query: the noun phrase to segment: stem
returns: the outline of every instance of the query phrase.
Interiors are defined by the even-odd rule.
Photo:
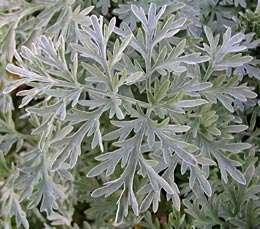
[[[152,74],[151,63],[151,50],[149,50],[148,53],[147,57],[148,57],[145,62],[146,68],[146,95],[148,100],[148,94],[149,92],[152,93],[152,87],[151,83],[152,85],[151,78]],[[151,114],[151,108],[150,104],[148,104],[148,108],[146,113],[149,118]]]
[[[147,53],[145,60],[146,79],[146,90],[147,100],[148,98],[148,94],[149,92],[152,93],[152,88],[151,84],[152,84],[151,80],[152,72],[151,61],[152,51],[153,47],[151,46],[152,42],[152,36],[151,38],[152,31],[146,31],[146,55]],[[151,111],[149,108],[147,111],[148,118],[150,115]]]
[[[210,77],[212,74],[214,70],[214,69],[211,63],[208,65],[208,67],[204,76],[204,80],[207,81]]]

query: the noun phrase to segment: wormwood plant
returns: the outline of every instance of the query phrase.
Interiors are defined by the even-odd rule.
[[[245,0],[171,1],[117,1],[101,0],[97,1],[65,0],[1,0],[0,5],[1,74],[0,109],[0,204],[0,221],[2,228],[33,227],[40,224],[44,228],[91,228],[109,228],[116,226],[123,228],[182,228],[211,228],[216,225],[222,228],[258,228],[260,215],[259,150],[259,103],[258,99],[260,74],[257,48],[259,44],[259,25],[250,19],[259,20],[259,2],[248,4]]]

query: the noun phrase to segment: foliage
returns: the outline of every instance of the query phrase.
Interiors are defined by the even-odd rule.
[[[44,228],[156,228],[258,228],[260,213],[259,117],[260,113],[259,91],[260,69],[257,49],[259,45],[259,1],[233,0],[138,1],[110,0],[85,1],[81,0],[0,0],[0,194],[0,223],[3,228],[33,228],[40,224]]]

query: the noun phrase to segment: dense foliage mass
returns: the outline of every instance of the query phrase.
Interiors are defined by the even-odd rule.
[[[259,100],[260,82],[259,54],[260,34],[260,1],[242,0],[153,0],[0,0],[0,204],[0,228],[86,228],[147,228],[151,229],[170,228],[260,228],[260,171],[259,158],[260,136],[260,104]]]

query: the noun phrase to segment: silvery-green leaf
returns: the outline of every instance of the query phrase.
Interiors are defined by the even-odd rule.
[[[25,229],[29,229],[29,223],[27,219],[26,218],[26,214],[24,210],[22,209],[21,202],[20,202],[18,194],[15,193],[13,189],[15,188],[9,186],[12,184],[8,184],[7,182],[7,184],[1,187],[1,197],[0,201],[1,205],[0,209],[2,218],[6,218],[9,219],[15,216],[16,225],[19,227],[19,226],[23,226]],[[10,179],[14,179],[14,178],[11,174]]]
[[[223,95],[221,95],[217,97],[218,99],[226,109],[230,111],[230,112],[234,112],[234,110],[232,104],[233,101],[232,98],[228,97],[230,96]]]
[[[186,108],[194,107],[202,105],[208,103],[206,100],[202,99],[195,99],[193,100],[182,100],[178,102],[175,104],[177,107]]]
[[[239,133],[244,131],[248,129],[248,126],[244,125],[229,125],[225,130],[226,132],[231,133]]]
[[[178,61],[188,64],[196,64],[205,62],[209,60],[210,58],[207,56],[201,56],[200,53],[192,53],[194,54],[189,54],[182,56],[181,55],[178,59]]]
[[[218,63],[216,67],[218,71],[219,70],[223,70],[228,67],[238,67],[248,63],[254,59],[250,56],[242,56],[241,54],[237,54],[229,57],[225,57],[222,61]]]
[[[113,66],[118,62],[121,60],[123,53],[126,48],[129,44],[132,38],[132,35],[128,36],[125,40],[123,40],[119,47],[115,47],[114,45],[113,55],[112,59],[111,66]]]
[[[206,196],[211,196],[212,194],[212,189],[210,184],[201,170],[197,167],[191,167],[191,175],[190,182],[191,182],[190,185],[192,185],[195,180],[195,178],[198,182],[201,188],[205,193],[206,194],[208,195]],[[192,180],[194,179],[194,181],[191,181]]]
[[[197,160],[196,160],[195,156],[194,156],[188,152],[182,149],[178,148],[177,149],[176,147],[175,152],[179,158],[183,160],[187,163],[193,166],[195,166],[197,164]]]
[[[71,167],[74,167],[77,161],[77,160],[81,153],[81,144],[85,136],[90,136],[94,134],[94,137],[92,141],[92,147],[95,147],[98,143],[102,151],[103,149],[103,145],[101,140],[101,136],[99,128],[99,121],[97,120],[90,120],[86,122],[72,135],[66,137],[66,138],[53,143],[55,147],[59,147],[59,149],[57,149],[57,153],[54,156],[52,166],[53,169],[57,169],[60,168],[65,161],[69,161],[68,162]]]
[[[143,80],[144,80],[144,73],[140,71],[133,73],[129,75],[125,81],[126,86],[127,85],[131,85]]]
[[[220,146],[219,148],[225,151],[225,150],[228,151],[235,153],[238,153],[246,149],[247,149],[251,148],[251,144],[247,143],[231,143],[227,144],[221,145]]]
[[[182,125],[168,125],[169,130],[170,129],[176,133],[181,133],[189,131],[191,127],[190,126]]]
[[[225,183],[229,182],[228,181],[228,179],[227,174],[228,174],[235,180],[239,183],[245,185],[246,183],[245,177],[244,176],[242,172],[235,167],[232,163],[236,162],[223,156],[219,154],[215,154],[216,159],[217,159],[221,174],[221,176]]]

